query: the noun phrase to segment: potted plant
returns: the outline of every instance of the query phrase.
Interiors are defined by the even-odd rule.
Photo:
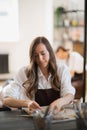
[[[55,27],[62,26],[63,26],[63,14],[65,10],[63,7],[57,7],[54,13],[54,23]]]

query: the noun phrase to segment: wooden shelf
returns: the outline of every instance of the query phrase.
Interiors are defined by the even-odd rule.
[[[84,25],[78,25],[76,26],[70,25],[68,26],[57,26],[53,27],[57,29],[58,27],[58,29],[61,28],[78,28],[82,27],[83,29]]]

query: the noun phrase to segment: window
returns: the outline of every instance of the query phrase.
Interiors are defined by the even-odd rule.
[[[20,40],[19,39],[19,34],[18,19],[18,0],[0,0],[0,42],[16,41]]]

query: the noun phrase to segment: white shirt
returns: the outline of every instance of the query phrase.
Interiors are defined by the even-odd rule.
[[[83,57],[78,53],[76,52],[71,52],[69,57],[67,65],[68,65],[70,70],[73,70],[78,73],[83,73],[83,69],[84,61]]]
[[[26,90],[22,85],[27,79],[25,72],[26,68],[27,67],[22,67],[24,68],[21,68],[15,77],[13,82],[5,87],[3,89],[2,93],[4,97],[8,96],[13,97],[17,99],[29,99],[26,95]],[[61,88],[60,93],[61,97],[69,93],[73,94],[74,96],[75,92],[75,88],[71,85],[71,78],[70,73],[66,65],[60,64],[58,64],[58,68],[57,73],[59,77],[59,79],[61,82]],[[39,80],[38,85],[38,89],[48,89],[52,87],[51,84],[50,79],[51,81],[51,73],[49,76],[47,81],[46,79],[39,68],[38,69],[38,74]]]
[[[70,71],[73,70],[77,73],[83,73],[84,60],[83,56],[76,52],[70,52],[69,57],[68,59],[64,59],[64,60],[57,58],[56,57],[57,62],[59,62],[67,65],[68,66]]]

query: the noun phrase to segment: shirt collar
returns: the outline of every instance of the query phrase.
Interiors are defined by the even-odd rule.
[[[44,76],[43,73],[42,73],[40,68],[38,66],[38,76],[39,78]],[[51,75],[51,73],[49,73],[48,81],[50,79]]]
[[[38,77],[42,77],[43,75],[40,68],[38,66]]]

